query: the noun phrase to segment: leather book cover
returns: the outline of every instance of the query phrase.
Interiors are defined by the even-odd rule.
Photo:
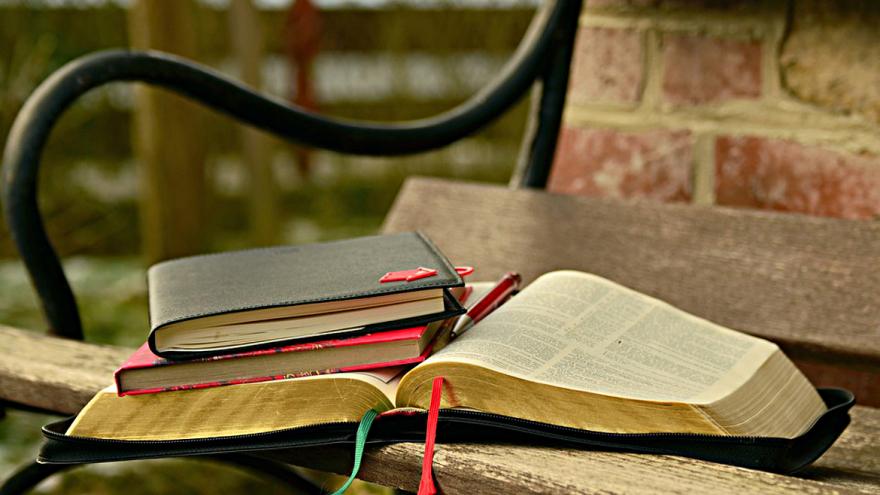
[[[152,352],[163,357],[182,358],[174,352],[157,352],[154,341],[154,333],[163,326],[180,321],[240,311],[362,298],[405,292],[462,286],[463,280],[451,264],[426,236],[417,232],[372,236],[322,243],[264,248],[196,256],[165,261],[152,266],[148,271],[149,309],[151,329],[148,341]],[[380,278],[388,272],[415,269],[420,266],[437,270],[435,275],[417,280],[380,283]],[[446,310],[425,321],[411,320],[382,324],[380,328],[404,328],[459,314],[463,311],[454,298],[446,297]],[[193,357],[219,354],[211,351],[185,354]]]

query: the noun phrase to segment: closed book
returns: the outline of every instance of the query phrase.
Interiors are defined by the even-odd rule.
[[[117,390],[120,396],[144,394],[266,381],[330,373],[355,371],[417,363],[423,361],[430,351],[432,339],[440,325],[436,322],[429,325],[381,332],[343,339],[334,339],[196,359],[187,361],[169,360],[155,355],[145,343],[126,360],[114,374]]]
[[[409,233],[373,236],[323,243],[247,250],[175,259],[154,265],[148,271],[149,301],[151,328],[148,343],[153,354],[170,359],[189,359],[293,344],[306,341],[364,334],[386,329],[418,326],[460,314],[465,310],[448,293],[448,289],[464,285],[462,279],[442,253],[422,233]],[[407,280],[381,281],[386,273],[413,270],[427,268],[431,276]]]

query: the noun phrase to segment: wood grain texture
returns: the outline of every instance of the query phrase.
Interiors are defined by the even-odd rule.
[[[32,407],[65,414],[73,414],[80,410],[97,391],[111,384],[113,371],[132,353],[133,349],[92,344],[48,336],[35,332],[20,330],[0,325],[0,399]]]
[[[880,410],[856,406],[853,424],[833,447],[815,464],[797,476],[786,476],[676,457],[591,451],[562,448],[467,444],[438,445],[434,463],[435,473],[440,486],[445,494],[466,493],[505,494],[518,493],[877,493],[880,489],[880,447],[875,443],[880,430]],[[359,475],[361,479],[414,491],[418,488],[423,448],[422,444],[396,444],[367,450]],[[300,465],[346,474],[350,471],[351,451],[336,447],[273,452],[269,457]]]
[[[877,373],[880,367],[880,222],[851,221],[735,209],[586,198],[436,179],[414,178],[406,182],[383,226],[385,233],[419,229],[428,234],[454,263],[476,266],[475,280],[493,279],[510,269],[521,271],[527,283],[548,270],[574,269],[595,273],[669,302],[685,310],[724,325],[778,342],[791,357],[810,359]]]
[[[440,445],[435,460],[437,476],[446,493],[546,493],[566,490],[581,493],[607,492],[648,493],[675,491],[713,490],[718,493],[748,490],[770,493],[876,493],[880,488],[880,410],[857,405],[853,410],[853,422],[840,439],[816,464],[797,477],[789,477],[668,456],[632,455],[558,448],[488,445]],[[133,350],[71,341],[0,325],[0,399],[65,414],[75,413],[99,390],[111,382],[113,369]],[[423,446],[419,444],[399,444],[368,449],[360,478],[377,483],[415,490],[418,484]],[[329,447],[267,453],[262,455],[307,467],[345,473],[350,470],[351,448]]]

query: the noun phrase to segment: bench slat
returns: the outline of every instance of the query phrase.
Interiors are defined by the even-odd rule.
[[[880,477],[876,473],[828,468],[825,457],[797,478],[677,457],[588,451],[560,448],[501,445],[458,444],[437,446],[434,464],[436,478],[444,493],[483,494],[538,493],[869,493],[877,493],[880,488]],[[417,491],[424,445],[408,443],[368,449],[358,478],[413,491]],[[274,453],[271,458],[345,474],[349,472],[349,465],[332,460],[351,459],[351,450],[318,448]],[[324,459],[316,465],[315,459]],[[826,456],[831,456],[836,446]]]
[[[66,414],[76,414],[97,391],[111,384],[113,371],[132,353],[131,349],[114,346],[99,345],[52,337],[0,325],[0,399],[44,410]]]
[[[624,454],[541,447],[478,445],[440,445],[435,460],[437,476],[446,493],[473,493],[477,486],[480,493],[522,493],[530,490],[548,492],[652,492],[697,490],[708,493],[754,490],[763,493],[876,493],[880,488],[880,446],[875,442],[880,436],[880,410],[857,405],[853,410],[853,422],[840,439],[816,464],[797,477],[789,477],[675,457]],[[113,369],[133,350],[65,340],[0,325],[0,399],[68,414],[74,413],[86,403],[94,393],[111,382]],[[423,446],[419,444],[399,444],[368,449],[360,478],[377,483],[415,490],[418,484]],[[351,450],[337,447],[281,451],[263,455],[302,466],[347,474],[350,469]]]
[[[520,271],[527,282],[548,271],[569,268],[595,273],[669,302],[685,310],[723,325],[774,340],[794,359],[821,364],[810,369],[823,370],[843,366],[854,373],[843,386],[853,387],[860,397],[880,406],[880,223],[821,218],[738,209],[587,198],[445,180],[417,178],[407,180],[384,224],[384,232],[425,231],[456,264],[476,265],[475,280],[492,280],[511,268]],[[825,373],[809,374],[815,380]]]

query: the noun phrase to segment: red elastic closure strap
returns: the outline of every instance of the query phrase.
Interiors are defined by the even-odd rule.
[[[437,270],[423,267],[419,267],[415,272],[409,275],[406,279],[407,282],[429,277],[437,275]]]
[[[426,431],[425,447],[422,470],[422,474],[418,491],[418,495],[437,495],[437,489],[434,482],[432,464],[433,464],[434,450],[441,398],[442,394],[443,377],[436,377],[433,382]]]
[[[457,266],[456,265],[455,270],[458,274],[459,275],[463,277],[470,275],[474,272],[474,268],[470,266]]]
[[[380,278],[379,282],[383,283],[400,281],[404,281],[408,282],[434,276],[438,273],[436,269],[422,267],[418,267],[415,269],[388,272]]]

